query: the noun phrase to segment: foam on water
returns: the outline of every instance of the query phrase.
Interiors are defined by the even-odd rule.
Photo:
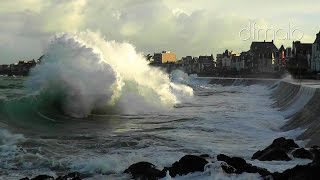
[[[7,171],[17,173],[17,177],[21,178],[21,174],[32,176],[39,173],[55,174],[54,169],[77,171],[94,175],[88,179],[103,179],[107,178],[120,179],[127,179],[128,175],[121,173],[131,164],[142,161],[147,161],[153,163],[160,169],[167,167],[186,154],[209,154],[214,157],[221,153],[233,156],[240,156],[255,165],[266,168],[272,171],[281,171],[299,164],[304,164],[309,162],[296,159],[290,162],[263,162],[250,160],[253,153],[266,147],[276,138],[282,136],[294,138],[301,132],[297,130],[282,133],[279,128],[287,121],[280,112],[270,106],[274,103],[270,96],[271,92],[268,87],[259,85],[243,86],[226,86],[207,84],[203,81],[196,78],[193,80],[187,79],[195,90],[195,95],[190,99],[182,98],[181,105],[169,111],[159,111],[150,113],[127,115],[120,114],[113,117],[121,117],[125,120],[114,125],[108,124],[104,128],[103,124],[87,119],[78,122],[85,123],[83,127],[76,123],[78,121],[73,122],[71,131],[47,138],[35,137],[30,137],[19,144],[20,150],[13,156],[5,160],[9,167],[21,168],[21,171]],[[219,161],[208,165],[205,172],[193,173],[185,176],[172,178],[168,176],[165,179],[260,179],[259,174],[227,175],[221,168]],[[105,123],[112,122],[109,118],[114,116],[106,116]],[[21,142],[14,140],[17,135],[10,135],[15,142]],[[184,74],[178,72],[179,76],[186,78]],[[17,159],[23,164],[16,163]],[[17,147],[16,143],[12,145]]]
[[[275,171],[281,171],[293,167],[297,164],[305,164],[311,162],[297,159],[290,162],[269,162],[251,161],[250,158],[255,151],[265,148],[268,145],[276,138],[282,136],[294,138],[301,132],[297,131],[282,132],[278,129],[285,123],[285,118],[275,109],[270,108],[273,102],[269,97],[269,93],[268,88],[259,85],[245,86],[233,86],[225,87],[213,85],[206,85],[205,88],[200,88],[195,92],[196,96],[200,91],[201,94],[188,102],[182,103],[191,103],[190,106],[179,108],[172,112],[165,118],[160,116],[148,115],[141,119],[137,119],[129,123],[129,129],[120,131],[125,134],[130,134],[129,142],[133,143],[137,137],[141,137],[137,145],[131,148],[120,148],[109,151],[106,155],[101,155],[97,157],[88,158],[84,157],[80,161],[78,156],[73,161],[72,170],[90,173],[104,173],[108,177],[116,175],[120,178],[124,176],[122,173],[129,165],[141,161],[146,161],[154,163],[160,169],[170,165],[185,154],[197,154],[206,153],[215,156],[220,153],[224,153],[233,156],[239,156],[244,158],[251,163]],[[165,179],[259,179],[260,175],[254,174],[229,175],[223,172],[219,162],[208,165],[204,173],[195,173],[180,177],[172,178],[168,176]],[[166,118],[170,119],[181,116],[182,120],[175,120],[167,122]],[[164,130],[157,132],[160,127]],[[188,117],[193,120],[182,119]],[[150,121],[151,117],[157,119]],[[140,128],[135,129],[136,125]],[[215,92],[214,95],[209,93]],[[163,145],[164,138],[166,140]]]
[[[114,41],[106,41],[99,33],[87,32],[72,34],[63,34],[53,37],[45,51],[45,55],[42,59],[42,64],[38,66],[31,72],[31,76],[27,84],[31,93],[37,92],[59,94],[60,102],[63,111],[67,114],[74,117],[87,117],[95,108],[104,108],[109,105],[116,106],[120,106],[124,112],[143,111],[154,108],[162,108],[166,109],[171,107],[180,101],[175,94],[193,95],[192,88],[179,84],[172,83],[168,75],[160,70],[149,66],[143,55],[136,52],[133,45],[126,43],[118,43]]]
[[[253,153],[268,146],[274,139],[283,136],[290,138],[296,138],[302,130],[283,132],[279,128],[287,122],[286,117],[305,105],[306,99],[311,98],[313,91],[303,87],[283,115],[272,107],[275,101],[270,98],[272,88],[260,85],[243,86],[241,78],[229,86],[209,84],[210,79],[187,75],[181,71],[174,71],[170,76],[159,69],[149,66],[143,55],[136,52],[131,44],[107,41],[99,33],[85,32],[73,34],[61,34],[53,37],[46,49],[42,64],[34,69],[27,81],[28,95],[6,102],[3,110],[9,114],[8,118],[0,122],[18,123],[18,129],[25,135],[13,134],[3,128],[0,131],[0,161],[1,175],[7,179],[13,179],[40,174],[50,174],[63,173],[67,170],[93,174],[92,179],[128,179],[122,172],[131,164],[142,161],[154,163],[159,169],[169,166],[186,154],[208,154],[214,157],[221,153],[233,156],[239,156],[253,164],[274,171],[282,171],[295,165],[309,162],[297,159],[290,162],[263,162],[250,160]],[[192,173],[185,176],[172,178],[168,175],[163,179],[260,179],[258,174],[229,175],[223,172],[219,161],[207,165],[205,172]],[[33,114],[32,118],[53,119],[44,123],[44,132],[20,128],[25,126],[14,121],[19,115],[19,121],[25,121],[30,110]],[[43,106],[61,109],[68,117],[53,114],[57,111],[46,114],[39,110]],[[107,109],[115,110],[110,114],[95,114]],[[38,125],[32,121],[31,127]]]

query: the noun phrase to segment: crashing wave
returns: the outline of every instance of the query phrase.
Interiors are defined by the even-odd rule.
[[[43,96],[50,100],[42,103],[42,105],[47,103],[49,107],[53,104],[66,114],[70,116],[79,118],[88,116],[92,111],[109,107],[119,107],[123,111],[127,113],[144,112],[171,107],[180,101],[176,94],[182,95],[192,96],[193,90],[188,86],[171,82],[169,75],[157,68],[149,66],[143,55],[136,52],[135,47],[128,43],[118,43],[114,41],[107,41],[98,33],[87,31],[87,32],[67,34],[67,33],[57,35],[53,37],[45,50],[45,54],[40,65],[36,67],[32,70],[29,78],[26,83],[29,93]]]

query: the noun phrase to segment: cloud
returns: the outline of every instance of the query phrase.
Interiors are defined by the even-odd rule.
[[[35,58],[41,55],[42,49],[48,38],[57,32],[66,32],[82,31],[88,29],[101,32],[109,40],[126,41],[135,45],[138,51],[150,53],[166,50],[177,52],[178,56],[218,53],[228,48],[238,52],[249,49],[250,41],[242,41],[239,35],[239,31],[248,26],[249,21],[255,21],[260,28],[286,28],[289,24],[302,30],[305,35],[303,41],[312,41],[320,26],[314,25],[319,15],[317,7],[320,6],[320,1],[306,0],[301,6],[301,2],[293,2],[288,0],[278,1],[273,0],[266,2],[251,0],[236,1],[232,0],[117,0],[57,0],[53,1],[41,0],[1,0],[0,5],[0,62],[11,62],[23,58]],[[279,47],[281,44],[290,45],[293,40],[281,41],[277,40],[276,43]]]
[[[57,31],[61,32],[63,31],[68,32],[72,32],[78,30],[83,24],[83,18],[84,18],[82,13],[84,9],[86,6],[86,0],[60,0],[56,1],[50,1],[53,3],[49,5],[40,13],[42,17],[43,21],[43,25],[42,27],[44,32],[57,32]]]

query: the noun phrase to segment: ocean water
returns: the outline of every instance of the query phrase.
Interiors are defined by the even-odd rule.
[[[208,79],[189,76],[180,71],[175,71],[169,75],[159,69],[150,67],[140,54],[136,52],[132,44],[109,42],[96,33],[87,32],[78,34],[63,34],[53,38],[45,50],[45,57],[42,64],[33,69],[29,77],[22,78],[14,77],[0,77],[0,179],[13,179],[44,174],[56,176],[70,172],[78,171],[89,175],[87,179],[126,179],[130,178],[122,172],[132,164],[141,161],[147,161],[154,164],[160,169],[173,163],[186,154],[208,154],[214,157],[221,153],[244,158],[249,162],[274,172],[281,171],[299,164],[305,164],[310,161],[296,160],[288,162],[262,162],[249,160],[253,153],[268,146],[274,139],[282,136],[294,138],[302,131],[296,130],[282,133],[279,128],[286,122],[285,115],[272,107],[273,101],[270,96],[272,92],[271,86],[257,85],[245,86],[239,85],[223,86],[209,83]],[[229,175],[224,173],[218,161],[206,166],[206,171],[173,178],[169,177],[163,179],[261,179],[258,174]],[[305,142],[299,142],[302,146]]]
[[[252,154],[270,144],[274,138],[282,136],[293,138],[299,133],[298,131],[282,132],[279,129],[286,121],[279,111],[271,108],[272,101],[269,96],[271,91],[268,87],[260,85],[244,86],[225,86],[208,84],[206,80],[192,79],[193,83],[194,95],[176,105],[171,109],[148,113],[128,114],[124,113],[100,114],[92,114],[84,118],[72,118],[61,114],[35,115],[30,112],[30,117],[6,111],[11,108],[3,104],[10,104],[9,102],[25,96],[23,89],[25,78],[15,78],[1,77],[2,110],[1,119],[0,169],[2,179],[14,179],[43,173],[57,175],[72,171],[78,171],[91,174],[91,179],[106,179],[110,178],[127,179],[122,173],[129,165],[141,161],[150,161],[160,168],[171,164],[186,154],[207,154],[215,156],[221,153],[242,157],[254,164],[267,168],[271,171],[282,171],[299,163],[308,163],[303,161],[281,162],[266,162],[250,161]],[[223,172],[217,162],[210,165],[205,173],[195,173],[175,179],[260,179],[258,174],[228,175]]]

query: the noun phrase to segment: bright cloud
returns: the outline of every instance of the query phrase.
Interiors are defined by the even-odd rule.
[[[41,55],[41,51],[48,38],[55,33],[81,31],[88,29],[101,32],[108,40],[126,41],[135,45],[139,51],[147,53],[157,52],[163,50],[177,51],[178,56],[218,53],[228,48],[238,52],[249,48],[250,41],[242,41],[239,35],[240,30],[247,27],[249,22],[253,21],[257,23],[258,28],[286,29],[289,25],[304,32],[304,37],[301,41],[312,42],[320,28],[316,23],[320,14],[317,7],[320,7],[320,1],[306,0],[302,3],[298,1],[293,2],[288,0],[278,1],[273,0],[264,2],[253,0],[236,1],[232,0],[94,0],[57,0],[53,1],[43,0],[1,0],[0,5],[0,63],[8,62],[14,62],[20,59],[36,58]],[[288,47],[294,39],[289,40],[275,40],[278,46],[284,44]]]

